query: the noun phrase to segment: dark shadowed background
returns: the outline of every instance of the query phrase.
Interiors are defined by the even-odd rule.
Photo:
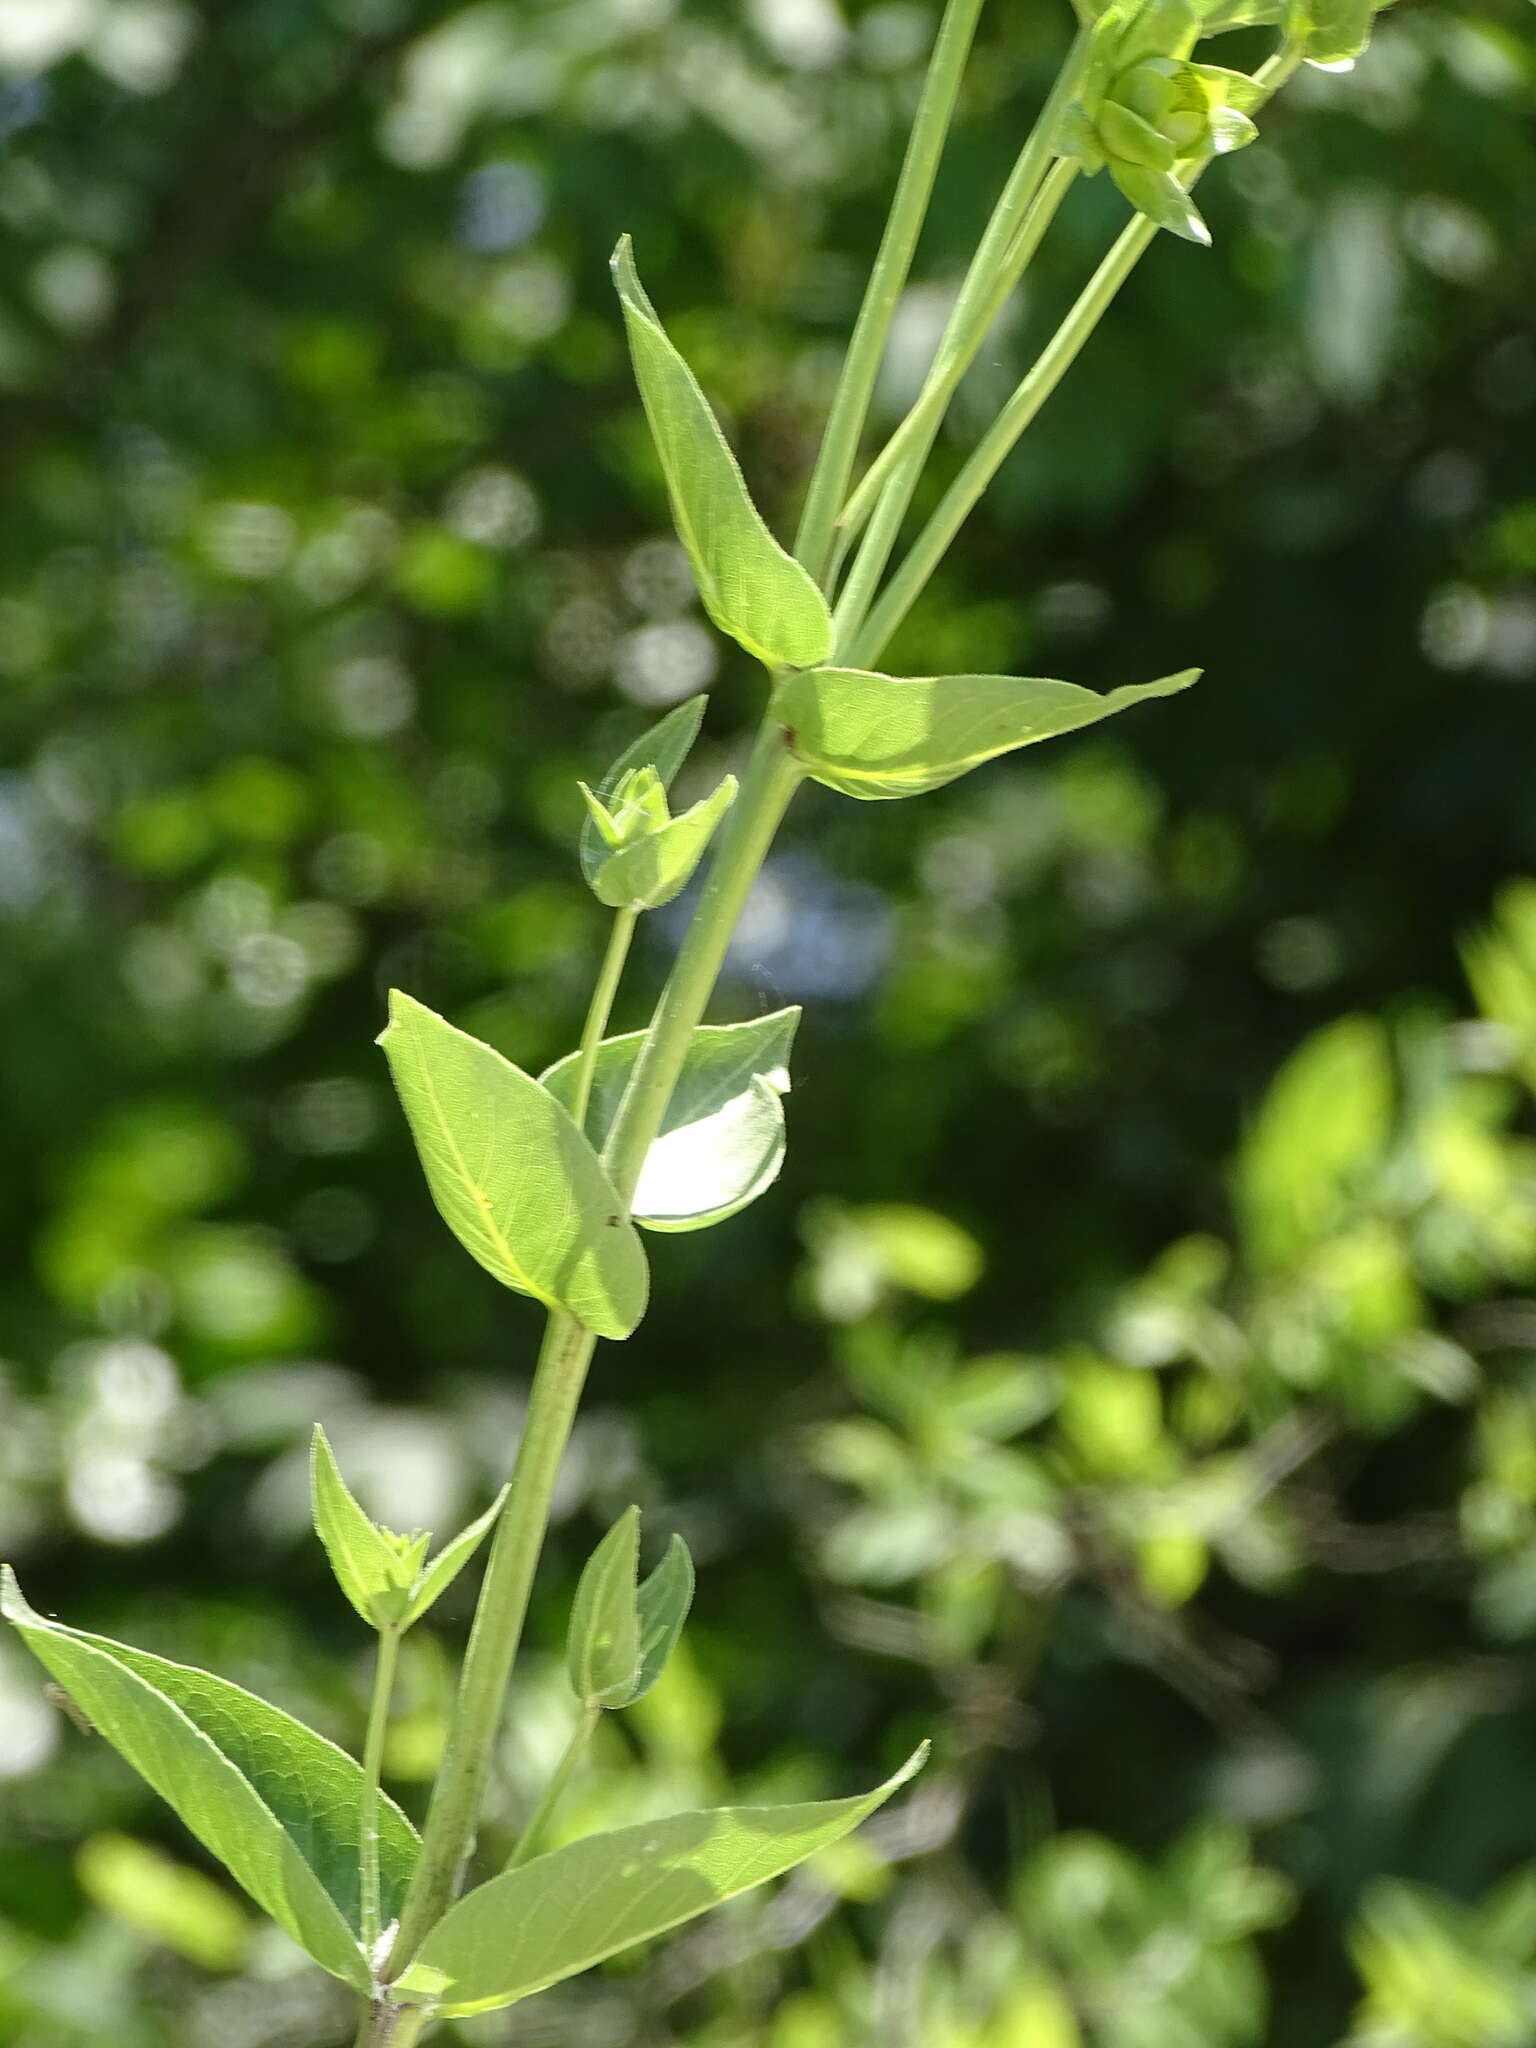
[[[707,1235],[652,1240],[656,1305],[634,1343],[602,1349],[563,1489],[484,1846],[504,1849],[569,1726],[558,1648],[574,1572],[614,1512],[638,1499],[651,1543],[681,1528],[702,1566],[687,1656],[641,1710],[611,1722],[563,1817],[571,1832],[714,1799],[847,1791],[933,1733],[938,1755],[907,1805],[825,1863],[640,1959],[458,2032],[468,2044],[688,2048],[1500,2048],[1536,2040],[1536,790],[1536,15],[1525,0],[1404,0],[1353,77],[1304,76],[1203,190],[1215,252],[1160,240],[890,654],[894,670],[1054,674],[1104,687],[1203,662],[1199,689],[898,807],[804,793],[749,913],[714,1015],[804,1002],[784,1178],[754,1209]],[[621,229],[781,531],[792,515],[919,82],[934,9],[907,1],[4,0],[0,7],[0,1117],[0,1543],[37,1607],[227,1672],[349,1742],[360,1740],[368,1648],[306,1528],[304,1444],[317,1416],[376,1514],[445,1531],[482,1505],[507,1465],[540,1318],[466,1259],[433,1214],[373,1038],[397,983],[535,1070],[573,1045],[605,924],[574,868],[578,791],[665,704],[712,689],[697,779],[719,772],[757,711],[761,676],[705,625],[667,524],[606,274]],[[0,2040],[26,2048],[310,2048],[351,2038],[343,2000],[238,1902],[109,1751],[70,1728],[12,1638],[0,1644]],[[970,245],[1066,43],[1067,8],[995,0],[882,389],[882,425],[910,398]],[[942,483],[1124,215],[1104,179],[1076,190],[1029,289],[961,393],[937,470]],[[391,1788],[420,1808],[472,1588],[408,1646]],[[679,925],[647,928],[618,1022],[641,1023]]]

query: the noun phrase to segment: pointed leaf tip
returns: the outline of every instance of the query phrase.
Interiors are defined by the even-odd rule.
[[[929,1754],[925,1742],[891,1778],[868,1794],[843,1800],[687,1812],[586,1838],[536,1858],[476,1889],[447,1911],[396,1988],[405,1996],[441,1999],[440,2017],[462,2017],[511,2005],[788,1871],[845,1836],[911,1779]]]
[[[803,567],[773,537],[752,500],[737,461],[695,376],[667,335],[639,280],[628,235],[618,242],[612,264],[637,382],[670,499],[674,522],[692,567],[703,605],[715,624],[770,667],[804,667],[825,659],[831,645],[831,619],[824,596]]]

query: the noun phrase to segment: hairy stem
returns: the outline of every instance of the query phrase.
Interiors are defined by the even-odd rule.
[[[530,1858],[556,1809],[573,1772],[585,1753],[602,1713],[601,1707],[588,1705],[583,1708],[560,1759],[539,1802],[527,1823],[505,1866],[507,1872],[516,1869]]]
[[[932,50],[925,82],[883,235],[847,351],[804,504],[794,551],[812,576],[824,583],[832,559],[835,522],[847,489],[896,305],[904,288],[928,205],[983,0],[949,0]]]
[[[382,1930],[380,1902],[379,1809],[383,1754],[391,1703],[400,1638],[399,1630],[385,1627],[379,1631],[376,1663],[363,1757],[364,1780],[359,1810],[361,1921],[363,1944],[371,1963],[374,1959]]]
[[[473,1845],[478,1811],[526,1613],[556,1478],[595,1346],[595,1337],[565,1311],[552,1311],[548,1320],[506,1501],[496,1529],[461,1674],[445,1750],[429,1804],[420,1853],[386,1971],[392,1979],[406,1967],[452,1899],[463,1864]],[[617,1191],[627,1208],[717,976],[742,907],[800,777],[779,726],[768,720],[760,733],[694,914],[611,1133],[606,1159]]]
[[[637,925],[637,913],[631,909],[621,909],[615,913],[605,954],[587,1014],[580,1044],[580,1056],[570,1113],[578,1126],[584,1126],[589,1104],[598,1050],[603,1038]]]

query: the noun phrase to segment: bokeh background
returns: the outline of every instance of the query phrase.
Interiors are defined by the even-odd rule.
[[[890,660],[1121,683],[1204,662],[1199,690],[898,807],[803,795],[748,916],[714,1014],[803,1002],[787,1171],[766,1200],[712,1234],[653,1242],[657,1303],[635,1343],[602,1351],[564,1482],[484,1844],[505,1847],[570,1722],[557,1651],[574,1572],[612,1514],[638,1499],[652,1540],[684,1530],[702,1569],[688,1652],[653,1699],[612,1727],[564,1814],[571,1831],[718,1798],[852,1790],[932,1732],[937,1757],[909,1800],[836,1857],[612,1970],[458,2031],[467,2044],[675,2048],[1496,2048],[1536,2041],[1536,209],[1536,18],[1526,0],[1404,0],[1352,79],[1307,75],[1203,189],[1215,252],[1161,242],[1005,474]],[[666,703],[713,690],[697,779],[719,772],[755,714],[761,679],[704,625],[666,521],[606,277],[622,229],[781,527],[792,514],[921,74],[934,8],[911,0],[0,0],[0,1117],[0,1542],[38,1607],[229,1673],[348,1742],[360,1739],[368,1648],[305,1526],[304,1441],[318,1417],[375,1513],[445,1532],[486,1500],[515,1440],[539,1316],[475,1269],[434,1218],[372,1039],[398,983],[535,1069],[571,1046],[604,931],[574,866],[577,790]],[[11,1641],[0,1643],[0,2038],[21,2048],[315,2048],[352,2038],[344,2000],[238,1901],[104,1746],[71,1728]],[[971,242],[1066,41],[1066,9],[995,0],[881,396],[887,425],[911,394]],[[981,426],[1121,217],[1105,181],[1077,189],[1030,286],[960,396],[937,479]],[[466,1587],[409,1644],[388,1769],[418,1808],[440,1739]],[[619,1022],[641,1022],[679,924],[648,928]]]

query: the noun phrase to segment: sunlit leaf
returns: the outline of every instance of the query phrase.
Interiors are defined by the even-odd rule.
[[[934,790],[993,757],[1100,721],[1147,699],[1168,696],[1189,687],[1202,672],[1193,668],[1144,685],[1125,686],[1103,695],[1060,680],[980,675],[903,679],[857,670],[826,668],[784,678],[775,691],[772,708],[789,733],[792,750],[816,781],[862,799],[894,799]]]
[[[87,1839],[76,1858],[76,1875],[86,1896],[100,1909],[158,1945],[172,1950],[206,1970],[237,1971],[246,1960],[253,1924],[233,1897],[205,1874],[176,1861],[154,1846],[116,1833],[102,1833]]]
[[[597,1156],[561,1101],[490,1047],[460,1031],[406,994],[391,991],[389,1025],[381,1036],[437,1208],[466,1249],[505,1286],[566,1310],[600,1337],[625,1338],[644,1313],[648,1286],[644,1251]]]
[[[323,1429],[317,1424],[313,1433],[310,1459],[312,1519],[341,1590],[369,1626],[378,1626],[378,1601],[402,1589],[402,1561],[398,1551],[367,1515],[345,1484]]]
[[[739,1025],[698,1027],[694,1033],[685,1065],[639,1179],[633,1212],[636,1222],[652,1230],[674,1232],[701,1229],[739,1212],[767,1188],[781,1169],[785,1147],[782,1095],[789,1090],[788,1058],[801,1012],[795,1006]],[[597,1056],[587,1126],[599,1148],[607,1137],[646,1037],[639,1031],[603,1041]],[[542,1084],[567,1105],[572,1101],[579,1056],[571,1054],[541,1075]]]
[[[7,1567],[0,1581],[0,1609],[79,1708],[257,1902],[329,1972],[365,1988],[370,1976],[357,1942],[360,1923],[358,1852],[361,1769],[349,1756],[293,1718],[221,1678],[45,1619],[31,1610]],[[381,1893],[386,1921],[397,1913],[413,1863],[417,1840],[406,1817],[386,1798],[379,1809]]]
[[[432,1932],[397,1988],[406,1996],[438,2004],[445,2017],[466,2015],[510,2005],[789,1870],[847,1834],[913,1776],[926,1755],[926,1746],[884,1784],[862,1798],[692,1812],[587,1838],[537,1858],[487,1883],[456,1903]]]
[[[639,281],[628,236],[618,242],[612,269],[622,305],[637,381],[668,489],[675,523],[690,561],[705,609],[718,627],[770,666],[805,667],[825,659],[831,644],[831,622],[826,603],[813,579],[774,539],[753,504],[737,462],[695,377],[666,335]]]
[[[508,1488],[504,1486],[487,1509],[444,1546],[441,1552],[426,1565],[412,1590],[403,1625],[408,1627],[423,1616],[450,1586],[472,1557],[494,1525],[505,1501]]]

